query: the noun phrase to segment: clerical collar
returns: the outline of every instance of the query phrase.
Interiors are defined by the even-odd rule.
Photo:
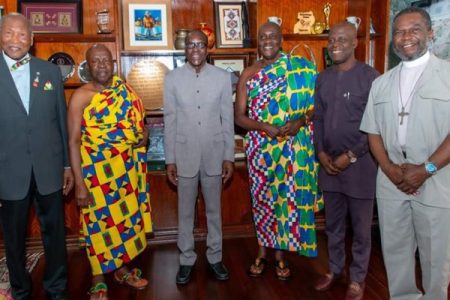
[[[426,51],[426,53],[420,57],[412,61],[403,61],[403,66],[406,68],[412,68],[417,67],[424,64],[429,61],[430,56],[431,56],[429,51]]]

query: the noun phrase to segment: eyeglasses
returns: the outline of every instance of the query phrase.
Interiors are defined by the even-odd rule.
[[[190,42],[192,43],[187,43],[186,46],[187,49],[193,49],[195,48],[200,49],[204,49],[206,47],[206,43],[202,42]]]

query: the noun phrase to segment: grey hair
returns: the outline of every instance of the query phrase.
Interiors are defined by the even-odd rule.
[[[8,19],[17,18],[22,20],[27,26],[27,28],[30,34],[34,33],[33,32],[32,26],[30,22],[23,14],[15,12],[13,12],[3,16],[0,20],[0,31],[2,31],[3,26],[4,22],[8,20]]]

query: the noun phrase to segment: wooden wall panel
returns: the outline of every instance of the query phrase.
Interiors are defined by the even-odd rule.
[[[150,189],[150,199],[152,210],[152,217],[154,229],[156,231],[161,231],[176,230],[178,223],[178,218],[177,207],[178,203],[177,198],[177,192],[176,187],[172,186],[168,181],[165,172],[155,171],[149,175]]]
[[[105,9],[109,9],[110,15],[110,24],[111,28],[116,28],[116,22],[115,15],[116,7],[118,0],[83,0],[83,34],[97,34],[96,17],[96,12]]]
[[[174,32],[176,29],[183,28],[194,29],[200,27],[199,22],[206,22],[210,28],[215,28],[214,22],[213,5],[213,1],[209,0],[191,0],[187,1],[183,0],[172,0],[172,25]]]

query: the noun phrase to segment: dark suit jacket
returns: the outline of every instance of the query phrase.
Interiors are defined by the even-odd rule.
[[[67,146],[66,108],[61,72],[57,66],[49,62],[33,57],[30,62],[30,104],[28,116],[24,107],[3,56],[0,52],[0,151],[0,200],[22,200],[28,192],[32,171],[34,172],[35,179],[39,193],[45,195],[58,191],[62,188],[64,167],[69,165]],[[38,76],[38,83],[36,87],[32,85]]]

